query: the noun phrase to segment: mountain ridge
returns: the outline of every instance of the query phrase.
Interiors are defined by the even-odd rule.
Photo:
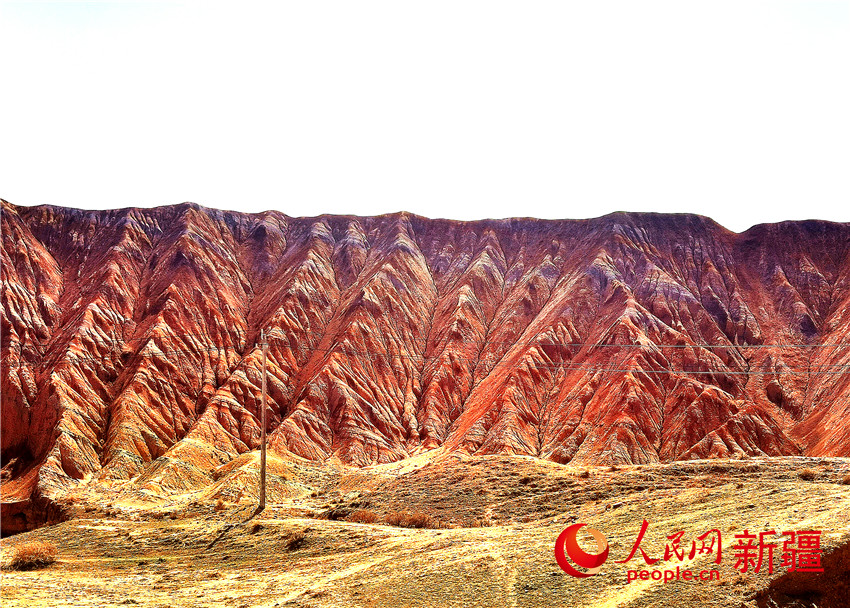
[[[269,447],[309,459],[336,457],[355,466],[394,461],[440,446],[461,452],[526,454],[559,462],[640,463],[710,457],[795,454],[850,456],[850,351],[850,224],[811,220],[758,225],[736,234],[704,215],[619,212],[585,220],[433,220],[405,212],[369,217],[327,215],[299,219],[276,211],[248,214],[205,208],[192,203],[146,209],[87,211],[54,206],[19,207],[3,201],[2,430],[3,502],[48,500],[85,479],[131,479],[157,466],[188,462],[211,467],[258,446],[260,359],[256,344],[261,328],[269,335]]]

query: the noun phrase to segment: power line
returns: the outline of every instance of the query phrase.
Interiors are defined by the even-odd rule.
[[[522,346],[591,347],[589,348],[608,347],[631,348],[702,348],[707,349],[714,348],[737,349],[786,348],[835,348],[839,347],[850,348],[850,342],[820,343],[764,343],[760,344],[708,343],[667,344],[651,343],[646,344],[634,343],[627,344],[619,343],[597,342],[593,343],[585,342],[545,342],[533,343],[527,340]],[[515,345],[521,343],[514,341],[499,341],[482,339],[477,341],[452,339],[447,341],[453,344],[490,345]],[[187,333],[183,334],[170,334],[166,337],[182,338],[187,337],[210,338],[210,334],[194,333]],[[99,344],[106,345],[120,345],[127,344],[131,340],[99,340]],[[323,338],[328,337],[327,333],[302,330],[297,333]],[[269,328],[267,337],[274,337],[273,332],[275,328]],[[427,340],[432,344],[438,344],[437,340]],[[148,342],[155,339],[152,337],[147,337]],[[541,337],[539,333],[536,337]]]
[[[482,346],[487,345],[504,345],[526,347],[561,347],[598,348],[602,347],[651,349],[672,348],[676,349],[699,348],[706,349],[719,348],[728,349],[799,348],[831,349],[850,348],[850,342],[811,344],[788,344],[782,343],[746,345],[722,344],[682,344],[634,343],[625,344],[621,343],[586,343],[582,342],[568,343],[549,342],[541,341],[509,342],[482,340],[477,341],[447,340],[446,347],[450,344],[466,344]],[[160,353],[166,354],[228,351],[228,347],[238,354],[234,345],[224,346],[212,346],[208,348],[182,349],[172,349],[163,350],[153,337],[147,337],[146,346],[152,343]],[[100,339],[92,341],[97,345],[114,347],[127,345],[132,340],[105,340]],[[170,334],[162,337],[181,339],[190,337],[209,338],[207,334]],[[293,347],[288,338],[282,338],[267,334],[282,343],[289,347]],[[304,334],[324,338],[329,334],[314,332],[300,332]],[[314,350],[334,350],[315,347],[310,347]],[[439,344],[435,340],[432,344]],[[294,346],[301,347],[300,343]],[[421,357],[425,355],[415,355]]]
[[[740,349],[791,348],[824,349],[850,348],[850,342],[823,343],[817,344],[788,343],[736,344],[731,343],[723,344],[693,343],[689,344],[629,343],[630,344],[601,342],[590,343],[586,342],[559,342],[537,341],[528,340],[524,342],[493,341],[484,339],[477,341],[451,339],[445,341],[446,345],[451,344],[465,344],[481,346],[488,345],[501,345],[530,347],[534,346],[543,347],[588,348],[592,349],[605,347],[620,348],[661,349],[667,348],[678,349]],[[124,346],[133,340],[106,340],[98,339],[93,341],[98,345],[109,346]],[[169,334],[162,337],[175,338],[210,338],[210,334],[192,333],[184,334]],[[322,338],[327,338],[329,334],[321,332],[299,331],[300,334]],[[181,352],[200,352],[205,350],[216,351],[226,350],[226,346],[207,349],[202,348],[193,350],[187,349]],[[279,338],[268,332],[267,335],[279,341],[289,342],[287,338]],[[146,344],[152,343],[159,348],[154,337],[147,337]],[[429,340],[425,342],[435,345],[440,345],[443,341]]]
[[[594,366],[569,362],[557,364],[548,364],[521,362],[512,365],[508,362],[500,360],[490,367],[485,360],[482,364],[489,369],[488,373],[499,367],[509,366],[530,369],[556,369],[569,371],[584,370],[591,372],[666,374],[701,375],[837,375],[850,374],[850,365],[818,365],[797,372],[789,366],[786,370],[752,370],[748,371],[730,370],[671,370],[667,369],[653,370],[637,368]],[[389,358],[422,361],[439,361],[438,357],[428,358],[424,355],[374,351],[362,351],[347,349],[338,344],[329,348],[311,347],[301,344],[291,345],[287,339],[278,338],[276,342],[283,343],[284,347],[305,352],[322,352],[350,357],[375,360],[383,358]],[[163,349],[156,345],[156,353],[146,354],[137,353],[132,356],[152,359],[159,355],[163,356],[176,355],[197,355],[203,353],[227,353],[227,347],[217,347],[190,349]],[[109,356],[99,358],[71,353],[55,363],[56,365],[81,361],[104,363]],[[654,345],[627,345],[605,344],[611,346],[637,347],[651,349]],[[252,348],[244,354],[240,354],[233,350],[234,354],[241,357],[240,363],[245,361],[247,353],[255,350]],[[123,343],[116,341],[100,341],[102,345]],[[531,344],[527,343],[520,346],[546,346],[549,344]],[[10,367],[21,367],[21,362],[10,364]],[[114,356],[121,358],[122,354],[112,351]],[[480,358],[474,366],[482,365]],[[839,345],[850,347],[847,342]],[[182,336],[197,335],[201,334],[183,334]]]

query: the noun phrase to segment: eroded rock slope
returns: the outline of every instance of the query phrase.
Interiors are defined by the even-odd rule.
[[[152,209],[85,211],[49,206],[19,207],[2,202],[2,434],[4,514],[47,507],[52,496],[88,477],[126,479],[142,474],[150,465],[179,467],[185,461],[207,470],[258,446],[262,355],[256,346],[261,330],[268,334],[268,429],[271,448],[316,460],[334,456],[355,466],[392,461],[438,446],[466,452],[527,454],[560,462],[637,463],[738,455],[850,455],[850,225],[815,221],[760,225],[738,235],[699,215],[619,214],[581,221],[510,220],[467,222],[428,219],[404,213],[375,217],[294,218],[280,213],[240,214],[186,204]]]

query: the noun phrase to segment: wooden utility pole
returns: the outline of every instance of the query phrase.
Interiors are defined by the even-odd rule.
[[[267,372],[267,361],[268,343],[263,329],[261,332],[261,344],[263,357],[262,374],[261,426],[261,452],[260,475],[260,490],[259,503],[257,513],[265,509],[266,490],[266,404],[267,384],[266,380]]]

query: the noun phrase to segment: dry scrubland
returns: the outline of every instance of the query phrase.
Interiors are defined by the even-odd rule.
[[[3,539],[2,605],[7,608],[41,606],[196,606],[200,607],[499,606],[619,607],[682,606],[825,608],[847,606],[850,576],[850,459],[798,458],[698,461],[646,466],[572,467],[526,457],[460,457],[437,452],[388,465],[356,469],[333,463],[319,465],[295,458],[270,458],[270,507],[253,519],[256,453],[244,455],[218,472],[215,484],[186,490],[175,471],[159,478],[161,493],[152,492],[135,482],[89,482],[67,497],[70,521]],[[612,562],[627,555],[644,518],[651,523],[644,545],[655,558],[662,553],[666,535],[684,529],[686,541],[715,526],[723,532],[724,552],[720,582],[626,582],[626,566]],[[823,529],[825,575],[741,574],[733,568],[732,535],[746,529],[757,532],[773,528],[785,530]],[[612,551],[600,574],[581,581],[564,574],[554,561],[553,544],[560,531],[572,522],[585,522],[607,535]],[[58,550],[55,564],[27,572],[7,569],[17,547],[30,542],[52,543]],[[706,558],[689,567],[697,569],[713,567]]]

